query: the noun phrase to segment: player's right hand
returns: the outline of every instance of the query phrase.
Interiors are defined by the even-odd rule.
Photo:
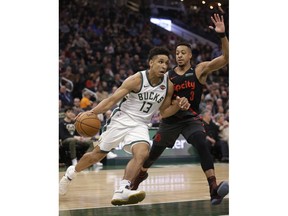
[[[78,118],[85,112],[82,112],[78,113],[78,114],[74,119],[75,122],[77,119]]]
[[[182,110],[187,110],[189,109],[191,104],[189,103],[187,98],[183,97],[179,98],[181,97],[177,96],[176,99],[178,103],[178,105],[181,109]]]

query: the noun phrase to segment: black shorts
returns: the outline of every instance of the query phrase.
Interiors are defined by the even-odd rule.
[[[176,122],[165,122],[161,121],[159,128],[155,135],[153,139],[153,145],[160,146],[164,146],[169,148],[173,148],[172,147],[179,136],[181,133],[186,140],[187,141],[190,136],[197,132],[205,132],[204,127],[202,120],[193,118],[186,118],[188,119],[179,120]]]

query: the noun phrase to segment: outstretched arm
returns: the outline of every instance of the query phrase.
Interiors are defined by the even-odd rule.
[[[139,74],[137,73],[132,76],[128,77],[122,84],[114,93],[114,94],[107,98],[103,100],[94,108],[91,111],[95,114],[105,113],[106,111],[110,109],[116,104],[124,97],[133,90],[135,90],[140,84],[141,80]]]
[[[200,82],[203,84],[205,83],[208,75],[212,73],[212,72],[224,67],[224,66],[228,64],[229,60],[229,43],[227,38],[225,34],[225,28],[223,15],[220,16],[219,14],[214,14],[214,18],[212,15],[211,19],[212,21],[215,26],[215,29],[213,26],[209,26],[210,29],[214,29],[221,39],[222,49],[222,55],[211,60],[212,61],[207,61],[199,63],[196,68],[196,74]]]

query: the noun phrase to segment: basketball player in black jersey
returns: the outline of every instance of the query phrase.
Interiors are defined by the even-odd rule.
[[[147,170],[159,157],[165,149],[167,147],[172,148],[177,138],[182,134],[186,140],[196,148],[199,154],[202,169],[208,180],[212,205],[216,205],[221,203],[223,198],[228,194],[229,188],[228,182],[222,182],[217,186],[213,160],[208,147],[205,143],[206,137],[202,121],[199,115],[199,104],[201,100],[202,90],[206,82],[207,76],[213,72],[223,67],[228,64],[229,48],[228,40],[225,34],[225,29],[223,16],[219,16],[219,14],[215,14],[211,19],[215,26],[215,28],[211,26],[208,27],[214,29],[221,39],[222,47],[222,55],[210,61],[201,62],[195,67],[191,65],[192,51],[190,45],[187,43],[181,43],[176,46],[176,56],[177,66],[169,71],[169,78],[174,85],[174,96],[186,97],[191,105],[189,110],[185,111],[179,111],[175,114],[167,118],[163,118],[161,122],[158,130],[154,137],[153,144],[148,158],[145,162],[133,185],[132,189],[137,189],[140,183],[145,180],[148,176]]]

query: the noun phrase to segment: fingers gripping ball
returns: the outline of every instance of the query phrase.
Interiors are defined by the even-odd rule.
[[[100,129],[101,127],[101,122],[97,116],[97,115],[91,112],[85,112],[83,113],[77,117],[75,123],[75,127],[77,131],[81,136],[86,137],[92,137],[96,135]]]

